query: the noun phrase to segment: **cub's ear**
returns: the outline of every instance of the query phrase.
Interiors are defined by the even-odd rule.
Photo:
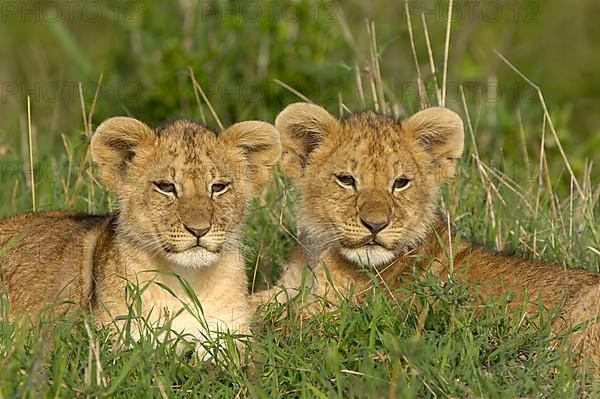
[[[320,145],[326,135],[330,132],[339,128],[339,124],[338,120],[323,108],[313,104],[305,103],[294,103],[286,107],[277,117],[275,121],[276,128],[280,131],[282,138],[283,151],[281,164],[284,172],[287,176],[293,179],[301,176],[303,170],[309,159],[311,152]]]
[[[223,139],[230,145],[241,148],[246,156],[251,168],[247,170],[245,176],[250,178],[256,190],[262,187],[270,178],[271,167],[277,163],[280,159],[282,150],[279,132],[271,124],[260,121],[245,121],[234,124],[222,133]]]
[[[145,124],[133,118],[125,117],[114,117],[108,119],[99,125],[92,137],[90,147],[92,158],[100,167],[101,179],[108,188],[112,190],[116,190],[122,182],[129,162],[130,162],[142,145],[150,142],[154,136],[152,129]]]
[[[433,107],[421,111],[415,114],[402,124],[404,131],[411,137],[419,143],[422,147],[433,155],[439,167],[444,179],[456,176],[456,169],[457,161],[462,155],[464,147],[464,133],[463,122],[458,114],[446,108],[438,107]]]

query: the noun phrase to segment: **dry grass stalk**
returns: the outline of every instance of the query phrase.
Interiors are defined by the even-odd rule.
[[[534,83],[528,78],[499,52],[495,50],[493,51],[499,56],[501,60],[530,85],[536,92],[544,113],[545,118],[558,148],[564,163],[570,175],[573,180],[578,193],[583,199],[585,196],[573,172],[572,168],[560,141],[551,118],[542,92],[540,87]]]
[[[32,209],[35,213],[36,209],[36,201],[35,180],[35,176],[33,156],[32,132],[31,113],[31,105],[30,96],[27,96],[27,117],[29,152],[29,161],[30,173],[31,191]]]
[[[313,104],[314,102],[310,99],[292,87],[278,79],[274,79],[274,82],[306,102],[309,103]]]
[[[405,1],[405,14],[408,28],[409,36],[413,58],[414,63],[417,75],[417,82],[419,90],[419,96],[421,109],[427,108],[427,99],[426,90],[422,89],[423,85],[423,80],[421,75],[420,66],[417,55],[412,26],[410,12],[407,1]]]
[[[221,131],[225,130],[224,126],[221,121],[219,117],[205,93],[200,84],[196,81],[195,75],[192,68],[188,66],[188,71],[194,87],[199,92],[212,115],[218,126]]]
[[[444,51],[444,60],[443,73],[442,90],[441,101],[440,106],[444,107],[446,103],[447,76],[448,64],[449,45],[450,41],[450,35],[452,22],[453,0],[449,0],[445,40]]]
[[[434,81],[434,85],[436,90],[437,105],[441,105],[442,102],[441,97],[441,91],[439,87],[437,76],[436,68],[434,60],[429,34],[426,18],[424,13],[421,13],[421,17],[424,33],[428,54],[431,73]]]

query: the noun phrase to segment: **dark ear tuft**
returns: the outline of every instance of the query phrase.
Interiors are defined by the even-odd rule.
[[[154,136],[153,130],[145,124],[133,118],[125,117],[114,117],[108,119],[98,126],[91,140],[90,148],[93,161],[99,165],[101,174],[101,179],[109,189],[114,190],[118,188],[126,171],[127,165],[135,155],[141,145],[148,143]]]
[[[433,107],[418,112],[402,124],[403,128],[406,133],[415,140],[426,150],[431,153],[442,168],[445,176],[452,177],[456,174],[456,165],[457,161],[462,155],[464,148],[464,130],[463,123],[459,115],[447,108]]]
[[[338,120],[323,108],[313,104],[305,103],[294,103],[286,107],[277,117],[275,121],[276,128],[280,131],[282,138],[283,152],[281,164],[286,175],[293,179],[299,177],[309,158],[312,151],[318,147],[327,133],[339,128],[339,124]]]

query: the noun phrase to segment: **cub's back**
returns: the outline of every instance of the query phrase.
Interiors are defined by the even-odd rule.
[[[93,253],[99,236],[111,219],[104,216],[93,216],[59,212],[39,212],[13,217],[0,222],[0,280],[7,290],[11,306],[11,313],[24,311],[31,312],[39,311],[43,305],[56,301],[70,301],[83,305],[89,296],[92,288]]]

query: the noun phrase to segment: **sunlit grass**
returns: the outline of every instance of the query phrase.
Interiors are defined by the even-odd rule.
[[[515,397],[598,397],[600,389],[585,366],[574,370],[571,354],[550,337],[549,313],[542,312],[540,318],[508,313],[502,299],[481,308],[474,305],[476,293],[468,291],[458,280],[443,284],[432,276],[415,282],[394,299],[380,293],[370,295],[361,307],[344,302],[337,308],[305,318],[291,306],[265,305],[254,320],[254,336],[243,353],[238,352],[230,335],[213,345],[215,362],[204,362],[195,354],[194,345],[175,336],[172,340],[157,339],[164,329],[145,328],[144,319],[130,315],[142,328],[141,340],[133,341],[124,329],[120,333],[95,326],[84,314],[62,322],[45,320],[21,327],[8,320],[8,303],[0,292],[0,398],[19,397],[123,396],[148,397],[188,396],[193,397],[472,397],[510,398]],[[465,119],[467,146],[459,178],[445,188],[442,205],[463,236],[495,249],[517,251],[521,256],[552,261],[569,267],[600,271],[599,188],[592,165],[577,158],[583,172],[571,174],[567,165],[575,148],[564,146],[565,158],[556,150],[557,142],[550,129],[551,117],[540,104],[525,104],[512,114],[505,103],[487,104],[482,101],[459,101],[452,105]],[[32,132],[33,160],[36,165],[36,204],[38,209],[66,209],[105,214],[116,209],[115,200],[97,181],[86,150],[93,125],[97,123],[94,101],[82,101],[83,121],[75,121],[67,132]],[[295,245],[297,196],[289,182],[277,173],[271,186],[254,201],[246,227],[245,249],[250,292],[275,281],[289,251]],[[420,85],[436,88],[431,95],[408,104],[398,102],[388,76],[379,75],[382,49],[370,24],[368,45],[348,67],[357,81],[337,90],[355,93],[353,98],[338,97],[338,104],[327,104],[332,113],[369,108],[400,115],[425,104],[438,105],[440,76],[422,72]],[[0,154],[6,167],[1,184],[2,217],[32,210],[31,182],[27,172],[28,152],[2,144]],[[524,140],[509,144],[512,156],[506,159],[489,141],[502,142],[505,119],[511,119],[510,129],[520,129]],[[265,101],[237,105],[235,118],[262,117],[278,112]],[[152,93],[137,109],[162,101],[160,114],[180,103],[169,96],[171,87],[164,87],[165,93]],[[291,86],[306,75],[285,76],[286,63],[277,79]],[[184,106],[192,115],[197,109],[211,115],[205,103]],[[162,81],[172,83],[168,75],[188,72],[187,65],[180,71],[163,71]],[[191,99],[195,92],[188,75],[183,80]],[[445,70],[432,59],[426,70]],[[246,68],[230,75],[253,76]],[[27,128],[16,134],[27,144]],[[63,143],[60,151],[51,143]],[[412,18],[416,28],[419,15]]]

